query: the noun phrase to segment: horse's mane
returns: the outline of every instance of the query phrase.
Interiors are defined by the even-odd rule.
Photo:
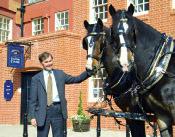
[[[161,33],[157,30],[148,24],[139,19],[135,17],[133,17],[134,22],[135,24],[136,34],[138,37],[141,36],[140,39],[141,37],[145,39],[142,39],[144,44],[144,47],[145,45],[148,49],[149,46],[155,45],[154,46],[157,50],[157,46],[159,46],[161,38]],[[138,36],[137,34],[138,32]]]

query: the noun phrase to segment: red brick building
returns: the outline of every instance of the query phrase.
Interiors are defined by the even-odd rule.
[[[111,25],[111,17],[108,12],[108,7],[111,3],[117,8],[115,9],[127,8],[130,2],[134,2],[136,6],[136,11],[135,16],[162,32],[165,32],[169,35],[175,37],[175,0],[142,0],[142,2],[138,2],[137,0],[86,0],[88,1],[80,0],[64,0],[64,2],[60,0],[29,0],[25,3],[24,26],[24,37],[20,39],[20,31],[19,26],[20,22],[19,17],[19,13],[13,9],[19,8],[20,5],[19,0],[0,0],[0,20],[1,17],[13,20],[11,36],[9,34],[4,40],[2,34],[0,34],[1,41],[0,52],[0,57],[3,59],[0,65],[1,69],[0,90],[0,123],[5,124],[17,124],[21,123],[27,97],[25,99],[26,93],[31,88],[26,85],[26,81],[30,81],[31,76],[33,75],[41,69],[37,58],[40,53],[44,51],[48,51],[52,53],[54,57],[54,67],[57,68],[62,69],[66,72],[73,75],[78,75],[85,69],[86,59],[86,52],[82,48],[81,42],[86,33],[83,24],[84,20],[87,20],[91,23],[95,22],[98,17],[102,18],[107,27]],[[93,78],[97,82],[96,86],[93,86],[92,79],[87,80],[80,84],[66,86],[66,95],[68,103],[68,110],[69,114],[68,125],[71,128],[70,117],[75,114],[77,109],[79,92],[83,90],[83,105],[85,109],[98,99],[101,93],[101,89],[100,85],[101,81],[97,78]],[[21,41],[29,41],[33,43],[31,47],[31,58],[26,60],[24,69],[15,69],[6,67],[7,61],[7,49],[3,42],[11,39]],[[14,84],[14,95],[11,101],[5,101],[3,97],[3,87],[4,81],[9,79],[12,80]],[[103,118],[102,123],[102,128],[116,128],[115,123],[112,118]],[[95,128],[96,121],[93,119],[91,126]],[[17,7],[11,7],[11,2],[15,2]]]

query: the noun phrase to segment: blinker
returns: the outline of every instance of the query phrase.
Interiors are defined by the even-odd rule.
[[[94,44],[93,38],[92,40],[91,38],[89,45],[89,47],[92,47]]]

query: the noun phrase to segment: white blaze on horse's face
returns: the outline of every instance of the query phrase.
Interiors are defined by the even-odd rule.
[[[127,20],[126,18],[122,18],[120,21],[120,23],[118,25],[119,33],[119,37],[121,46],[120,51],[120,56],[119,60],[121,65],[124,72],[127,71],[128,71],[129,62],[128,59],[128,51],[127,49],[125,40],[123,34],[127,32],[128,28]]]
[[[86,68],[90,70],[93,70],[93,65],[92,67],[93,61],[93,57],[92,59],[93,52],[94,42],[92,40],[92,36],[88,36],[87,38],[88,44],[88,51],[87,49],[88,53],[87,58],[88,56],[87,61]]]

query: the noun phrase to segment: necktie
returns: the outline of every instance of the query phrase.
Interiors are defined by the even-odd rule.
[[[48,80],[47,85],[47,104],[48,106],[52,104],[52,99],[53,95],[52,88],[52,81],[51,72],[49,72]]]

